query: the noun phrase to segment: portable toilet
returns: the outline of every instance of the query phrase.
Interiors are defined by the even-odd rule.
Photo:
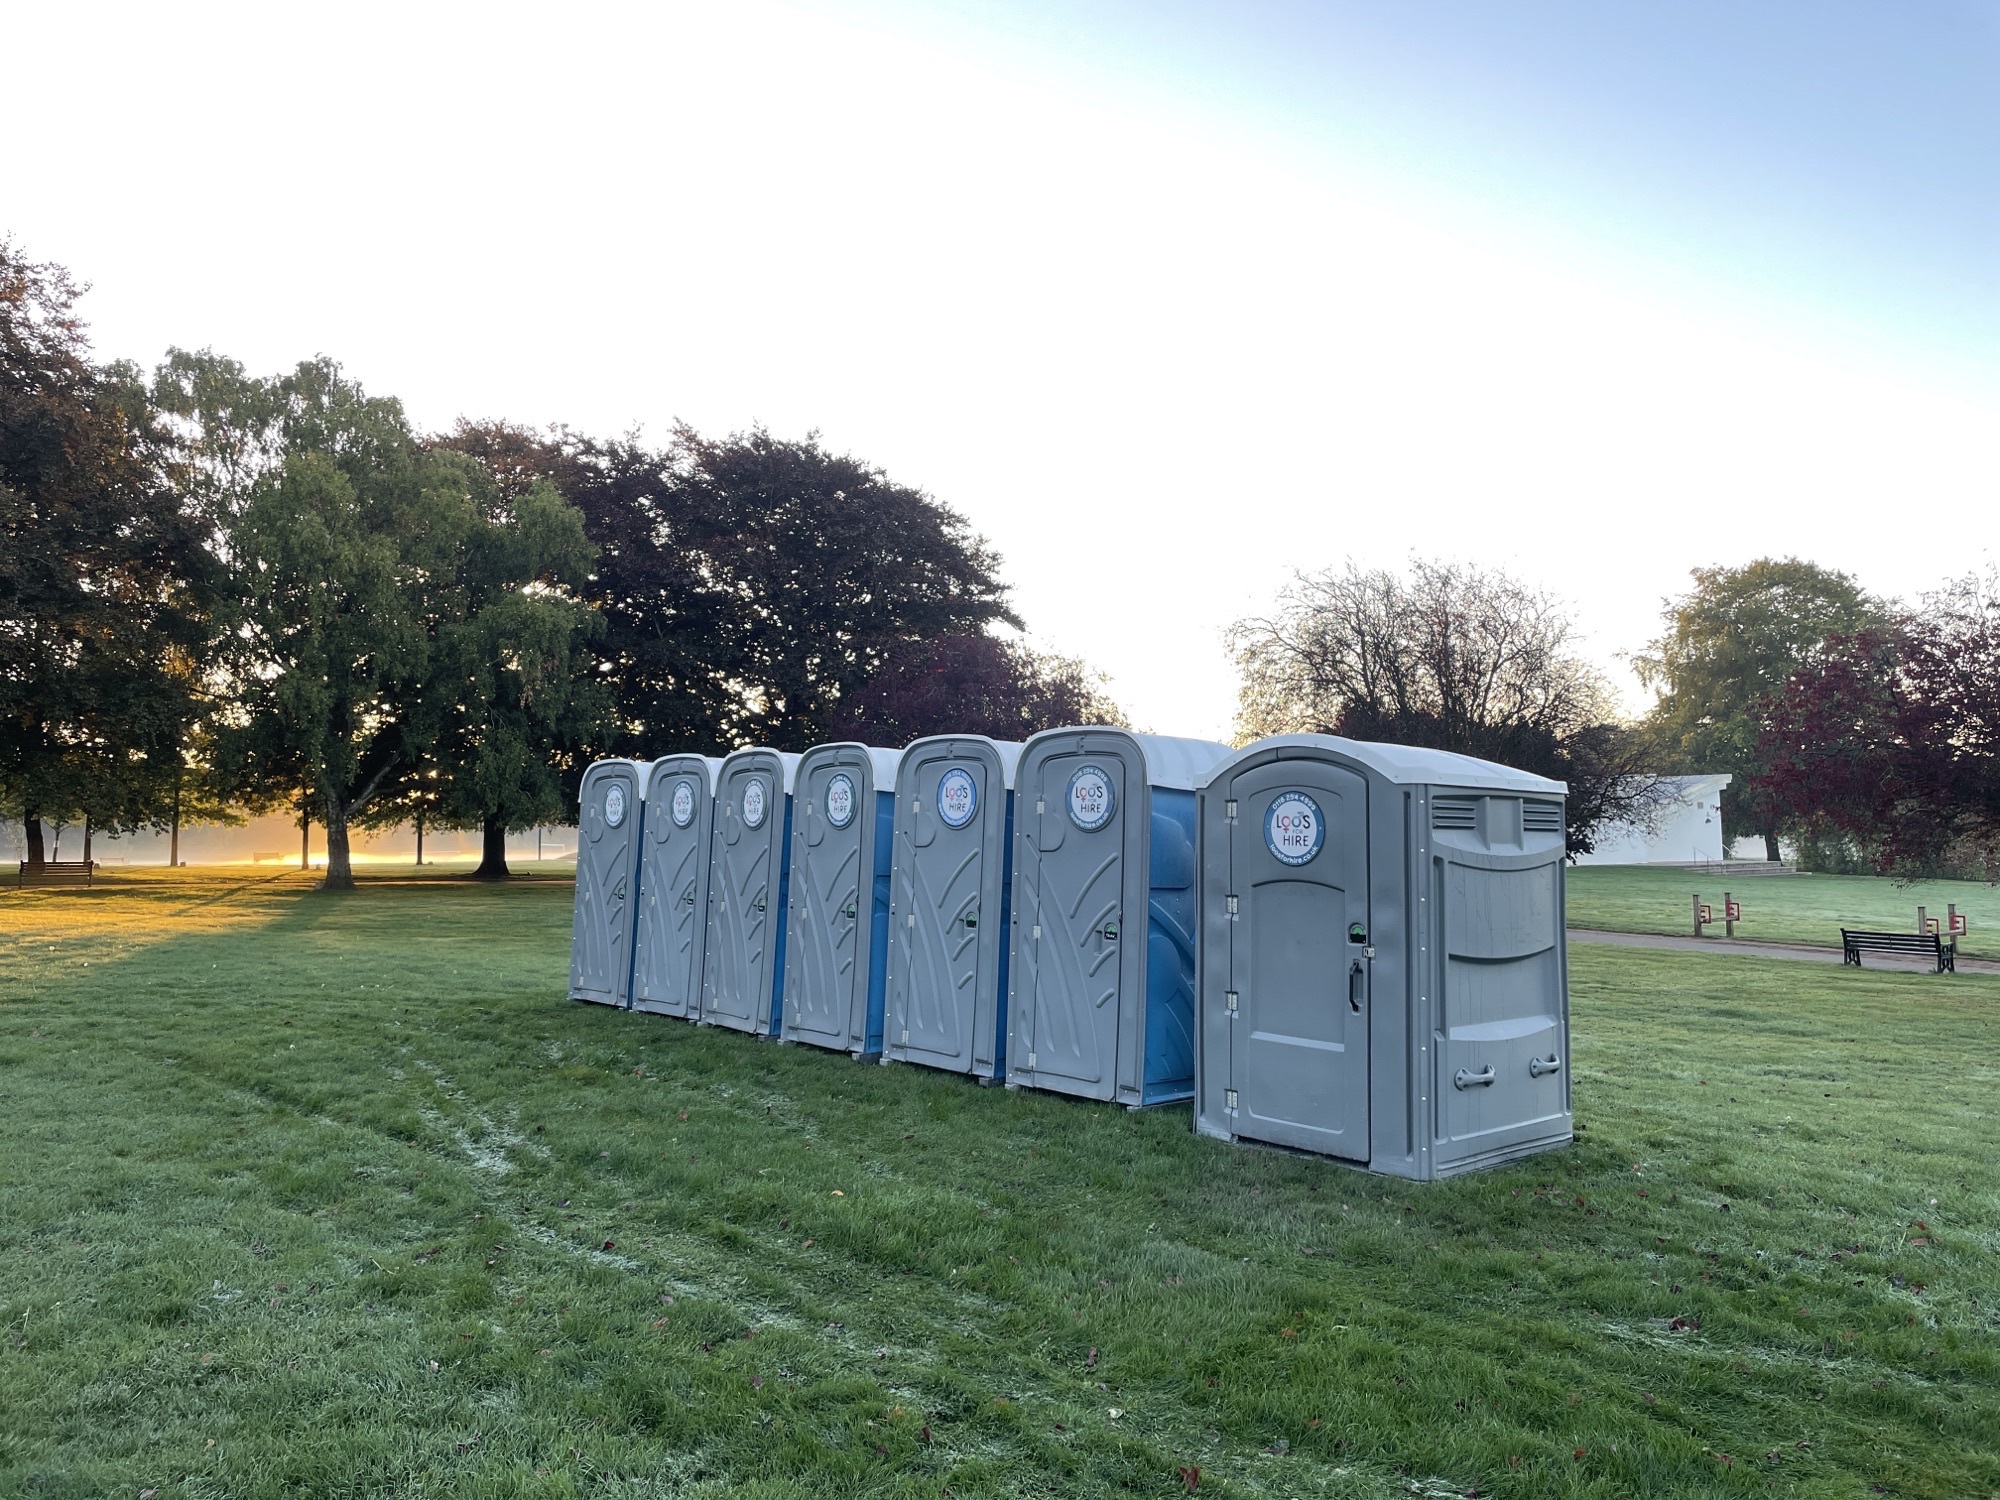
[[[1017,775],[1006,1082],[1138,1106],[1191,1098],[1195,1084],[1196,783],[1233,752],[1224,744],[1098,727],[1049,730],[1025,742]]]
[[[897,771],[887,989],[883,1054],[885,1061],[912,1061],[989,1080],[1004,1077],[1014,777],[1022,746],[970,734],[922,738],[905,749]]]
[[[870,1057],[882,1052],[896,775],[902,752],[837,742],[813,748],[801,756],[796,779],[787,926],[782,1038]]]
[[[799,755],[754,747],[727,756],[717,770],[699,1020],[767,1036],[778,1031],[785,951],[785,918],[794,778]]]
[[[631,1009],[692,1019],[699,1014],[716,773],[723,762],[716,758],[684,753],[655,760],[650,766],[639,857],[639,891],[632,971]]]
[[[632,954],[633,918],[639,873],[637,863],[647,766],[625,759],[602,759],[587,768],[580,787],[579,826],[569,998],[623,1007],[628,1004]]]
[[[1564,906],[1565,784],[1457,754],[1313,735],[1284,735],[1253,743],[1213,770],[1198,793],[1201,860],[1196,1129],[1206,1135],[1267,1142],[1343,1158],[1381,1173],[1428,1180],[1492,1164],[1571,1141]]]

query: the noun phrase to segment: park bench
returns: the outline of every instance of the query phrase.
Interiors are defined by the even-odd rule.
[[[1868,951],[1924,957],[1933,959],[1937,973],[1955,972],[1955,945],[1944,943],[1937,933],[1907,933],[1842,930],[1844,964],[1861,967],[1861,952]]]
[[[95,860],[47,861],[39,866],[32,866],[24,860],[18,863],[18,885],[23,886],[68,885],[91,886]]]

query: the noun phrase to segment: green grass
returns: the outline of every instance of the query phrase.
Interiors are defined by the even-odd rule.
[[[350,898],[242,876],[117,878],[93,892],[0,893],[0,1496],[1135,1495],[1206,1495],[2000,1495],[2000,1073],[1995,1044],[2000,982],[1590,947],[1573,954],[1578,1146],[1474,1178],[1424,1187],[1191,1137],[1185,1108],[1133,1114],[563,1002],[570,891],[563,884],[372,883]]]
[[[1745,912],[1735,932],[1738,938],[1839,948],[1841,927],[1915,932],[1918,905],[1942,922],[1951,902],[1970,917],[1970,931],[1959,947],[1967,957],[2000,958],[2000,887],[1975,882],[1937,881],[1907,885],[1882,877],[1815,875],[1733,878],[1646,867],[1589,865],[1572,868],[1567,876],[1568,916],[1571,926],[1620,931],[1692,935],[1691,897],[1698,891],[1720,916],[1724,889],[1732,890]],[[1708,929],[1709,937],[1723,934],[1720,922]]]

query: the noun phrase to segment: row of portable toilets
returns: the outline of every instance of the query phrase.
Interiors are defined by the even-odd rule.
[[[1571,1137],[1563,880],[1564,784],[1454,754],[1317,736],[1279,736],[1243,748],[1094,727],[1047,731],[1020,745],[967,735],[925,738],[900,751],[837,742],[797,755],[764,749],[592,764],[582,785],[570,996],[890,1061],[1139,1107],[1192,1098],[1198,1132],[1319,1152],[1407,1178],[1442,1177],[1567,1142]]]

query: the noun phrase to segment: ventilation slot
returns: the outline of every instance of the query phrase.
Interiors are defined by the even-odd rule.
[[[1564,831],[1563,811],[1559,804],[1535,802],[1524,803],[1523,826],[1527,832],[1559,833]]]
[[[1476,807],[1472,799],[1448,798],[1435,798],[1432,803],[1432,828],[1439,830],[1473,830],[1476,825]]]

